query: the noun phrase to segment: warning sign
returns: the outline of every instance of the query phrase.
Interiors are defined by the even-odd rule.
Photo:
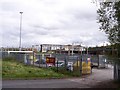
[[[55,65],[55,58],[53,57],[46,57],[46,62],[47,64],[51,64]]]

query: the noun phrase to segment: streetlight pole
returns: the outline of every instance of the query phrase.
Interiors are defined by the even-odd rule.
[[[23,12],[20,12],[21,16],[20,17],[20,38],[19,47],[19,51],[21,51],[21,36],[22,24],[22,16]]]

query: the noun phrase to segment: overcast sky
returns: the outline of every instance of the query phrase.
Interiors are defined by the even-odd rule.
[[[97,22],[97,14],[96,12],[97,8],[95,4],[91,3],[93,1],[91,0],[0,0],[0,15],[1,21],[2,19],[0,30],[3,32],[0,32],[2,39],[1,46],[6,47],[6,46],[15,47],[19,47],[20,24],[20,13],[18,12],[22,11],[23,12],[22,17],[22,46],[31,46],[37,44],[71,44],[74,42],[78,42],[83,44],[87,46],[94,45],[103,45],[103,43],[108,41],[106,36],[105,33],[100,31],[99,29],[99,25]]]

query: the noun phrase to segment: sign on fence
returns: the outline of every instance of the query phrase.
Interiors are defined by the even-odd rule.
[[[46,62],[47,64],[51,64],[55,65],[55,57],[46,57]]]

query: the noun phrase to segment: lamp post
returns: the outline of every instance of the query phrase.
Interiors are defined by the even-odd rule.
[[[23,12],[20,12],[21,16],[20,17],[20,38],[19,47],[19,51],[21,51],[21,36],[22,24],[22,16]]]

